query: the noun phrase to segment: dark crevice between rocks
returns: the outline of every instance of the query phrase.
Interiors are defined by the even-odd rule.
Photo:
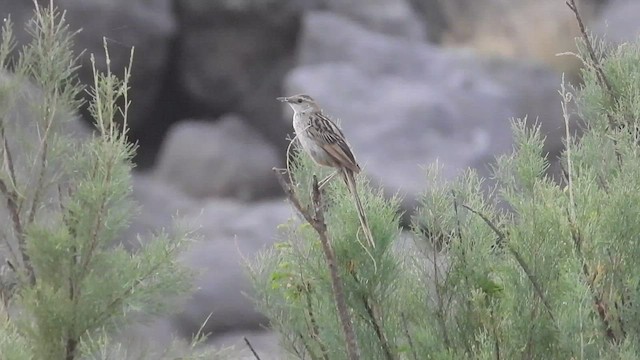
[[[169,128],[175,123],[182,119],[197,115],[197,109],[193,107],[185,93],[180,86],[178,78],[179,74],[178,65],[179,35],[169,45],[168,63],[165,70],[161,75],[163,78],[158,96],[153,107],[149,109],[146,116],[138,122],[144,125],[130,129],[130,140],[138,144],[138,149],[134,160],[139,169],[146,169],[153,166],[165,135]]]
[[[180,55],[184,24],[180,23],[181,19],[178,15],[179,7],[174,0],[171,11],[176,15],[177,31],[168,48],[167,62],[165,70],[159,75],[163,77],[155,104],[139,122],[142,126],[132,128],[130,134],[131,141],[139,144],[134,161],[139,169],[148,169],[154,166],[166,133],[172,125],[184,119],[197,117],[207,111],[190,100],[185,90],[181,85],[179,80],[180,68],[179,55]]]

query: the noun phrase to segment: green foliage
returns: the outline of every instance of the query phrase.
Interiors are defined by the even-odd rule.
[[[640,43],[608,49],[600,44],[595,51],[600,63],[589,62],[584,71],[585,85],[569,94],[562,84],[563,108],[566,122],[574,121],[569,110],[575,103],[586,128],[578,142],[567,129],[566,150],[561,159],[563,174],[557,182],[548,174],[549,164],[539,126],[522,121],[513,122],[514,153],[499,157],[493,170],[496,186],[490,190],[472,170],[452,182],[442,181],[437,164],[428,169],[427,188],[413,217],[413,246],[407,246],[399,235],[396,200],[385,201],[381,193],[360,179],[360,189],[374,237],[380,246],[369,250],[358,243],[359,223],[349,194],[341,182],[335,180],[325,192],[328,233],[334,248],[363,359],[634,359],[640,357],[637,344],[640,337],[640,166],[639,128],[640,110]],[[251,268],[260,309],[266,313],[294,358],[346,359],[345,340],[337,318],[327,268],[315,231],[295,218],[281,227],[283,241],[260,256]],[[299,196],[308,199],[311,174],[318,171],[303,154],[296,156],[301,165],[293,169]],[[367,312],[367,304],[375,304],[373,314]],[[605,80],[596,72],[603,71]]]
[[[591,64],[583,70],[584,87],[580,89],[579,106],[581,114],[592,130],[600,131],[607,131],[608,125],[626,126],[634,124],[640,116],[640,64],[636,61],[640,56],[640,48],[635,44],[626,44],[613,48],[607,47],[606,43],[594,41],[596,55],[606,60],[600,65],[606,76],[607,84],[602,84],[597,72]]]
[[[339,358],[345,353],[340,324],[336,315],[328,271],[317,235],[309,225],[292,220],[280,227],[290,241],[282,241],[265,254],[252,273],[259,296],[263,301],[261,309],[271,317],[272,323],[289,341],[285,344],[290,351],[300,354],[307,353],[317,356],[324,353],[331,358]],[[346,186],[338,177],[329,184],[324,198],[327,207],[339,211],[329,211],[326,218],[332,245],[345,286],[346,300],[352,310],[357,336],[363,344],[371,344],[372,348],[368,350],[363,349],[363,354],[381,352],[375,333],[373,320],[383,321],[386,326],[398,327],[400,322],[399,311],[393,311],[397,287],[403,285],[391,278],[402,264],[392,255],[391,244],[398,234],[398,201],[385,201],[381,192],[374,192],[366,182],[359,181],[359,187],[372,230],[378,235],[376,249],[369,249],[360,229],[356,210]],[[299,196],[308,200],[312,166],[311,160],[296,150],[297,166],[293,169],[294,181],[299,184]],[[372,319],[373,312],[379,314],[379,318]]]
[[[132,163],[135,147],[127,141],[128,70],[119,78],[108,69],[109,57],[107,47],[107,72],[98,72],[94,63],[94,85],[89,91],[91,98],[89,107],[97,133],[81,135],[73,116],[82,104],[79,95],[83,90],[75,76],[78,67],[72,47],[74,33],[70,32],[62,13],[51,7],[36,6],[35,15],[26,27],[33,40],[16,52],[9,19],[5,21],[0,48],[0,192],[3,204],[0,208],[2,245],[0,253],[7,263],[1,271],[0,352],[2,359],[30,359],[127,358],[128,351],[111,339],[118,325],[170,312],[191,287],[191,273],[176,261],[188,240],[188,232],[173,235],[161,234],[145,240],[140,248],[131,253],[118,244],[119,238],[137,209],[130,196]],[[186,352],[195,358],[199,356],[192,350]],[[166,358],[178,356],[167,353]],[[157,353],[150,358],[161,358]]]

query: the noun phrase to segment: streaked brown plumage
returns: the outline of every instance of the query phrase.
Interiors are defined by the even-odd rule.
[[[293,126],[302,147],[317,164],[337,169],[342,175],[355,200],[360,221],[367,240],[371,246],[376,247],[369,227],[365,212],[358,195],[354,176],[359,173],[361,169],[344,135],[338,126],[323,113],[321,109],[309,95],[295,95],[295,96],[278,98],[278,100],[288,103],[294,111],[293,120]]]

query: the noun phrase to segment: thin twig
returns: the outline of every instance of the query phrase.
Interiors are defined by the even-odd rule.
[[[563,168],[567,183],[567,188],[569,196],[569,202],[567,212],[568,222],[576,253],[582,264],[582,271],[588,287],[591,292],[596,310],[605,328],[606,334],[610,341],[617,342],[616,336],[610,322],[610,315],[602,298],[598,293],[594,285],[594,279],[591,278],[587,259],[583,256],[582,249],[583,239],[577,223],[577,218],[575,210],[577,205],[575,201],[573,190],[573,181],[572,146],[571,135],[569,128],[570,115],[568,111],[568,105],[573,99],[571,93],[567,92],[565,88],[563,75],[560,93],[562,99],[561,103],[563,116],[565,125],[566,147],[567,169]],[[575,13],[582,31],[584,31],[581,20],[574,3],[570,0],[572,4],[566,3]],[[585,33],[584,34],[590,53],[592,50],[591,46]],[[596,71],[601,70],[600,66],[596,63]],[[592,54],[592,61],[596,62],[595,54]],[[602,73],[605,82],[604,73]]]
[[[536,278],[520,254],[507,241],[505,234],[501,231],[483,214],[464,204],[462,206],[471,212],[479,216],[494,232],[502,243],[506,244],[508,249],[514,257],[532,284],[534,290],[543,303],[551,320],[555,323],[555,319],[551,307],[546,298],[543,291]]]
[[[17,181],[13,159],[5,132],[4,126],[0,126],[0,135],[2,141],[4,161],[8,170],[9,179],[11,182],[11,189],[4,181],[0,180],[0,192],[7,198],[7,207],[10,213],[14,229],[18,242],[18,251],[21,257],[20,261],[24,267],[30,284],[35,284],[35,275],[28,255],[26,252],[26,243],[24,228],[20,214],[21,210],[21,206],[18,192],[16,191]]]
[[[0,179],[0,193],[2,193],[7,200],[7,207],[10,213],[11,218],[16,235],[19,239],[23,231],[16,199],[17,196],[14,191],[8,188],[6,183]]]
[[[564,79],[564,74],[562,77],[561,89],[559,93],[562,99],[561,104],[562,111],[565,127],[566,154],[567,164],[566,174],[567,180],[567,187],[569,195],[569,203],[570,219],[572,222],[576,220],[575,210],[576,202],[575,204],[573,189],[573,178],[572,148],[572,140],[569,123],[570,121],[570,115],[568,109],[568,104],[572,101],[573,97],[571,93],[566,91]]]
[[[300,283],[302,284],[297,286],[302,294],[303,293],[306,300],[306,312],[309,319],[305,318],[306,327],[311,339],[318,343],[323,360],[329,360],[328,355],[328,350],[326,346],[322,341],[320,334],[320,328],[316,319],[315,312],[313,308],[312,297],[312,291],[313,287],[309,281],[305,280],[304,273],[302,268],[305,261],[297,262],[299,269]],[[315,350],[310,346],[310,342],[306,341],[306,337],[299,333],[299,336],[308,354],[312,360],[317,360],[321,358],[315,354]],[[296,254],[305,260],[308,259],[300,252]],[[297,250],[297,246],[292,248]],[[304,356],[299,356],[300,358],[304,358]]]
[[[582,20],[582,18],[576,5],[575,0],[567,0],[566,4],[569,8],[574,14],[576,18],[579,28],[587,49],[591,62],[591,64],[595,69],[598,80],[605,89],[612,95],[612,88],[603,70],[599,60],[596,54],[590,39],[587,33],[586,28]]]
[[[308,355],[311,359],[312,360],[319,360],[319,357],[314,353],[314,349],[311,348],[310,344],[307,340],[306,342],[306,337],[300,332],[296,332],[297,337],[302,345],[306,351],[306,353],[304,353],[300,350],[294,346],[294,351],[298,357],[299,359],[303,359]],[[326,360],[326,354],[325,356],[325,360]]]
[[[97,213],[95,215],[96,217],[95,222],[92,226],[88,249],[82,249],[83,254],[81,254],[82,260],[80,264],[81,273],[80,274],[80,282],[84,277],[84,275],[89,273],[88,268],[90,264],[94,259],[94,254],[100,242],[100,233],[105,225],[103,220],[106,215],[108,203],[108,194],[103,193]],[[110,158],[111,161],[108,162],[107,171],[104,177],[104,181],[108,183],[112,181],[112,176],[113,168],[115,165],[115,159]],[[99,177],[98,163],[94,164],[93,172],[89,178],[95,179]]]
[[[97,316],[93,322],[95,324],[99,324],[103,323],[115,313],[117,308],[124,302],[127,297],[132,295],[138,289],[139,285],[150,282],[164,261],[165,261],[176,256],[176,252],[179,250],[179,246],[175,245],[163,252],[163,258],[160,259],[143,274],[139,276],[118,296],[115,296],[109,304],[107,304],[103,311],[99,314]],[[80,332],[84,334],[84,331]]]
[[[310,225],[312,226],[319,236],[329,270],[332,284],[332,289],[339,319],[340,320],[345,338],[347,352],[349,360],[356,360],[360,359],[360,352],[355,332],[346,302],[343,285],[337,267],[335,257],[328,238],[322,203],[321,193],[318,184],[317,177],[313,175],[312,194],[312,208],[307,208],[303,207],[296,194],[291,184],[287,182],[285,175],[281,172],[274,168],[276,176],[287,197],[292,204]]]
[[[604,88],[612,101],[618,105],[618,100],[613,91],[613,89],[604,71],[601,63],[595,51],[590,38],[587,32],[576,4],[574,0],[567,0],[566,4],[575,16],[584,42],[587,48],[588,55],[590,61],[586,61],[581,57],[579,57],[587,67],[592,67],[595,71],[598,82],[600,87]],[[607,112],[606,115],[610,125],[615,126],[615,121],[611,113]],[[620,154],[617,150],[616,154],[619,158]]]
[[[592,295],[593,301],[598,315],[604,326],[607,338],[615,344],[618,340],[609,320],[610,316],[605,304],[594,285],[595,277],[591,276],[587,262],[582,253],[582,249],[581,245],[583,241],[581,233],[575,224],[569,219],[570,230],[578,258],[582,261],[582,270],[588,287]]]
[[[47,160],[49,147],[49,135],[53,126],[57,105],[57,91],[52,100],[53,104],[45,104],[46,119],[45,117],[46,127],[40,140],[40,145],[37,153],[40,156],[35,156],[33,166],[34,170],[39,165],[37,181],[34,187],[34,194],[31,207],[27,217],[27,224],[33,223],[37,209],[39,204],[41,193],[47,185],[45,185],[45,177],[48,164]],[[38,134],[40,134],[39,126],[37,129]]]
[[[261,359],[255,350],[250,342],[247,337],[243,337],[244,340],[246,344],[254,356],[256,360],[261,360]]]
[[[400,315],[403,323],[403,327],[405,332],[411,353],[414,360],[418,360],[418,357],[409,331],[407,322],[406,317],[403,312]]]
[[[450,350],[450,341],[446,325],[444,308],[443,295],[441,292],[441,287],[439,277],[439,271],[437,254],[437,250],[434,243],[432,245],[432,253],[433,257],[432,259],[434,275],[434,284],[438,309],[437,312],[437,319],[443,335],[443,341],[446,348]],[[455,191],[452,191],[454,209],[456,216],[456,228],[455,233],[461,244],[462,242],[461,229],[458,214],[458,209]],[[465,256],[463,248],[462,256]]]
[[[393,354],[390,347],[389,342],[385,334],[382,326],[371,303],[367,297],[363,295],[362,297],[362,301],[368,316],[368,321],[372,326],[385,354],[386,360],[395,360],[395,356]],[[351,273],[354,279],[358,284],[361,284],[355,275],[355,273]]]
[[[34,189],[34,194],[31,207],[28,214],[27,219],[27,224],[30,224],[34,222],[36,214],[40,200],[41,193],[44,189],[46,185],[44,183],[47,167],[48,144],[43,138],[42,153],[41,151],[40,163],[41,165],[39,171],[37,183]]]
[[[10,148],[9,147],[7,138],[5,132],[4,125],[0,129],[0,135],[3,141],[3,150],[8,170],[9,179],[10,179],[13,187],[17,186],[17,179],[13,160]]]
[[[496,360],[501,360],[500,342],[499,339],[498,334],[495,317],[495,313],[494,309],[492,305],[488,305],[490,306],[490,316],[493,333],[494,339],[494,349],[496,357]]]
[[[384,331],[384,328],[382,324],[382,315],[380,315],[380,311],[375,310],[380,308],[375,306],[376,304],[364,295],[360,296],[368,317],[364,320],[371,324],[385,354],[386,360],[395,360],[396,358],[393,353],[387,337]],[[358,278],[355,272],[350,272],[353,279],[359,286],[362,286],[362,282]]]
[[[539,324],[535,320],[538,315],[539,302],[534,303],[530,313],[530,317],[529,324],[530,322],[529,331],[529,335],[526,344],[522,353],[524,354],[522,358],[526,360],[533,359],[534,348],[536,344],[534,340],[534,328]]]
[[[304,292],[306,296],[307,308],[307,312],[309,319],[310,324],[308,324],[309,330],[313,339],[317,342],[321,352],[322,352],[322,356],[325,360],[329,360],[328,357],[328,350],[326,346],[323,342],[319,334],[319,327],[315,318],[310,292],[307,286],[305,286]]]

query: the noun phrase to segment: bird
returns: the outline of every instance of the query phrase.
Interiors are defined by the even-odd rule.
[[[336,171],[320,182],[318,186],[322,187],[336,175],[341,174],[350,192],[353,196],[362,229],[370,246],[375,248],[375,244],[362,203],[357,192],[355,176],[361,172],[361,168],[357,162],[352,150],[342,131],[323,111],[317,103],[311,96],[303,94],[286,97],[278,97],[277,100],[287,103],[293,110],[293,127],[302,148],[311,158],[318,165],[336,169]]]

